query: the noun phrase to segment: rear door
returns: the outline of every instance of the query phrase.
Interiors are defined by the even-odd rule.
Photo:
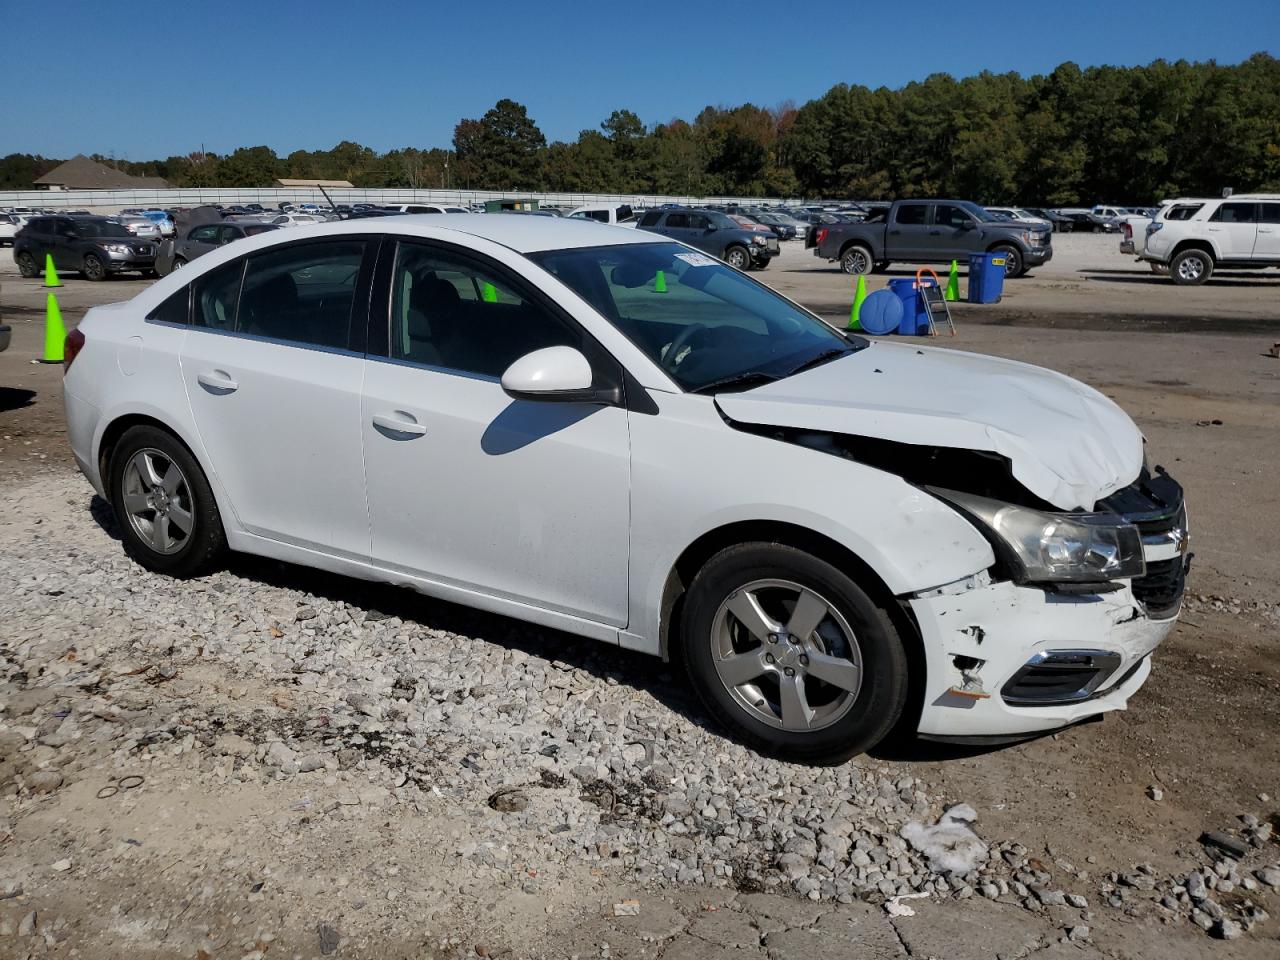
[[[1207,230],[1219,252],[1219,258],[1229,260],[1246,260],[1252,258],[1258,232],[1257,213],[1257,204],[1252,202],[1224,202],[1210,215]]]
[[[1256,238],[1253,258],[1261,260],[1280,261],[1280,202],[1264,202],[1257,205],[1259,212]]]
[[[931,259],[928,215],[930,204],[923,202],[901,202],[893,212],[893,217],[886,232],[886,259],[905,261],[920,261]]]
[[[229,262],[193,280],[192,322],[182,348],[182,373],[198,434],[240,524],[251,534],[362,562],[368,561],[369,537],[359,420],[364,341],[374,246],[361,236],[281,244]]]

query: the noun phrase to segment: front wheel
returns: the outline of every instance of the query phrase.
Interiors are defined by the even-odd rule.
[[[1027,271],[1020,251],[1015,246],[1007,245],[996,248],[989,252],[1002,256],[1005,260],[1005,272],[1006,278],[1019,278]]]
[[[872,748],[891,730],[903,710],[907,694],[907,663],[903,645],[885,610],[842,571],[801,550],[775,543],[758,542],[729,547],[712,558],[696,576],[687,595],[681,620],[682,653],[691,681],[711,713],[750,746],[795,762],[838,763]]]
[[[747,271],[750,266],[750,255],[748,251],[745,247],[737,246],[731,246],[725,251],[724,259],[729,265],[741,271]]]
[[[104,279],[106,275],[106,269],[101,259],[96,254],[87,254],[84,258],[81,271],[84,278],[90,281],[100,281]]]
[[[25,251],[17,255],[16,259],[20,274],[24,278],[34,278],[38,277],[38,267],[34,258],[29,252]]]
[[[139,425],[126,431],[112,453],[109,470],[109,492],[126,553],[144,568],[175,577],[188,577],[202,574],[213,567],[225,548],[225,535],[217,505],[204,472],[184,445],[169,433],[156,427]]]
[[[1192,248],[1179,253],[1170,261],[1169,272],[1174,282],[1181,285],[1198,285],[1204,283],[1213,272],[1213,261],[1211,255],[1204,250]]]

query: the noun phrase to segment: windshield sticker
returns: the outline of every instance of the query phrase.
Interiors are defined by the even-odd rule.
[[[692,267],[715,266],[718,262],[716,259],[703,253],[692,253],[685,253],[675,254],[675,258],[684,262]]]

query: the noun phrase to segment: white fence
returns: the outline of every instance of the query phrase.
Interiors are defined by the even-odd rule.
[[[324,202],[324,196],[319,188],[206,188],[107,190],[61,190],[0,191],[0,208],[11,207],[78,209],[113,213],[124,207],[188,207],[206,204],[242,204],[255,202],[273,206],[283,202]],[[464,206],[499,199],[537,199],[541,204],[570,207],[596,203],[653,207],[663,203],[776,204],[784,202],[781,198],[704,197],[627,194],[544,193],[529,191],[492,191],[399,189],[325,188],[334,203],[370,203],[381,205],[421,202]]]

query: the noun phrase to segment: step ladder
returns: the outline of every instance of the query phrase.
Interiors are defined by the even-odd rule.
[[[918,269],[916,276],[916,288],[927,312],[930,336],[938,336],[938,317],[945,319],[950,335],[955,337],[956,329],[949,308],[949,304],[945,297],[945,290],[937,273],[928,267]],[[932,283],[925,280],[924,274],[932,275]]]

